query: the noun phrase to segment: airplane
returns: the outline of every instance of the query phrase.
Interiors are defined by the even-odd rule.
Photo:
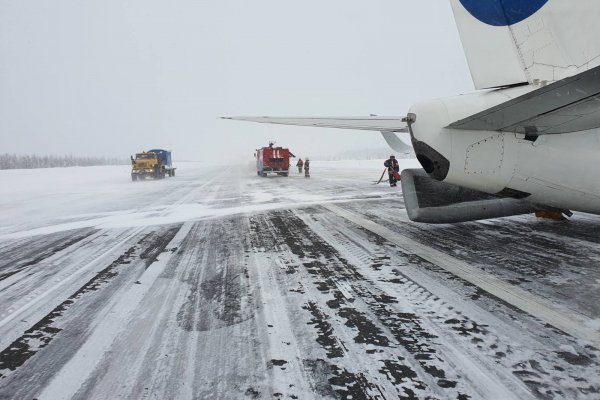
[[[427,223],[454,223],[538,212],[542,215],[571,215],[575,211],[600,215],[600,180],[598,176],[600,161],[600,24],[596,21],[600,11],[600,2],[591,0],[450,0],[476,92],[417,103],[402,117],[294,117],[223,117],[229,119],[280,124],[380,131],[390,148],[405,153],[408,147],[396,135],[400,132],[409,132],[414,152],[423,169],[404,169],[401,174],[402,191],[408,216],[412,221]]]

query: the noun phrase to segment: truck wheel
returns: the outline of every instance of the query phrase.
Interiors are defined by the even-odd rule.
[[[172,177],[176,176],[175,175],[175,169],[173,169],[172,172]]]
[[[260,175],[263,177],[267,177],[267,173],[265,172],[264,172]]]
[[[131,175],[132,181],[137,181],[137,176],[136,175],[132,175],[132,177]]]

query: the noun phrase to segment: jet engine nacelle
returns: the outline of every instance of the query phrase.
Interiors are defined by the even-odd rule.
[[[428,223],[452,223],[494,218],[530,213],[537,211],[554,211],[523,200],[498,196],[436,180],[430,177],[422,169],[406,169],[402,171],[401,181],[404,203],[408,216],[412,221]]]
[[[475,93],[417,104],[411,107],[408,119],[415,154],[429,177],[442,182],[508,198],[522,199],[532,204],[552,209],[600,213],[600,182],[594,175],[600,160],[600,129],[558,134],[549,134],[528,136],[523,133],[476,130],[451,129],[446,127],[452,123],[493,107],[533,90],[532,85]]]
[[[436,100],[412,106],[408,117],[412,142],[416,156],[424,170],[402,170],[402,185],[406,210],[410,219],[417,222],[434,223],[451,223],[509,216],[550,209],[528,201],[531,194],[509,187],[518,165],[518,143],[524,141],[512,133],[450,129],[445,127],[453,122],[506,101],[506,95],[492,91]]]
[[[414,119],[411,123],[411,137],[417,158],[429,176],[437,180],[488,193],[500,193],[508,188],[517,164],[517,151],[509,151],[520,141],[515,134],[489,131],[469,131],[444,128],[453,122],[506,101],[510,98],[504,89],[502,93],[494,91],[474,93],[450,98],[431,101],[414,105],[410,111]],[[508,89],[516,96],[523,93],[523,88]]]

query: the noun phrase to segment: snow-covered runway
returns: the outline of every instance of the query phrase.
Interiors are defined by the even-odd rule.
[[[597,339],[600,328],[600,217],[578,214],[568,223],[541,221],[529,216],[438,226],[411,223],[406,217],[399,189],[372,184],[382,171],[381,161],[345,162],[313,162],[311,180],[300,176],[257,178],[251,167],[216,166],[189,163],[180,165],[176,178],[130,183],[127,166],[0,172],[0,398],[69,398],[203,398],[207,399],[270,398],[369,398],[373,399],[416,398],[462,399],[595,398],[600,397],[600,352]],[[450,263],[478,276],[474,279],[448,267]],[[415,167],[415,160],[403,160],[405,167]],[[508,295],[498,295],[492,287],[501,287]]]

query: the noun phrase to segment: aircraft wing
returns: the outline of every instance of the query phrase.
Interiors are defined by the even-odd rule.
[[[380,131],[381,132],[408,132],[407,125],[403,118],[405,117],[382,117],[378,116],[362,117],[266,117],[249,117],[237,116],[235,117],[221,117],[224,119],[247,121],[276,124],[333,128]]]
[[[528,135],[560,134],[591,129],[600,127],[600,66],[558,81],[468,117],[452,123],[447,128],[467,130],[483,130],[522,133]]]
[[[221,117],[225,119],[276,124],[289,125],[347,129],[376,131],[380,131],[389,146],[394,150],[400,153],[408,154],[412,152],[412,147],[406,144],[396,136],[396,132],[408,132],[408,129],[405,117],[386,117],[380,116],[358,117],[252,117],[248,117],[238,116],[236,117]]]

